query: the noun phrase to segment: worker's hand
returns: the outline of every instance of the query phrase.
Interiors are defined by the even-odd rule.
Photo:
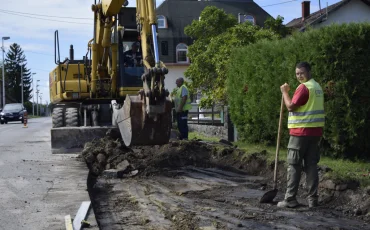
[[[286,92],[287,94],[289,92],[290,88],[290,86],[286,83],[281,86],[280,87],[282,93]]]

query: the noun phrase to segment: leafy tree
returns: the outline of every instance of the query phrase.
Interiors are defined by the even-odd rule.
[[[264,24],[264,28],[269,29],[273,31],[279,35],[283,38],[292,33],[291,29],[283,25],[284,17],[278,15],[276,19],[270,17],[266,20]]]
[[[22,95],[21,88],[21,73],[23,70],[23,92],[24,102],[29,101],[32,97],[32,80],[30,70],[26,67],[27,63],[27,60],[21,48],[18,44],[14,43],[10,46],[9,52],[6,54],[5,65],[5,71],[6,69],[5,78],[5,85],[7,98],[9,98],[13,101],[17,102],[21,102]]]
[[[185,75],[190,81],[190,88],[194,91],[201,91],[203,96],[201,100],[201,107],[209,107],[215,103],[227,104],[227,98],[225,82],[228,76],[227,69],[229,65],[230,57],[234,48],[244,46],[255,42],[262,39],[276,39],[279,37],[271,30],[267,30],[253,25],[248,22],[238,24],[236,18],[231,14],[226,14],[224,10],[211,6],[204,9],[201,14],[199,21],[194,20],[191,25],[185,27],[185,33],[196,41],[189,47],[188,55],[192,63],[186,71]]]

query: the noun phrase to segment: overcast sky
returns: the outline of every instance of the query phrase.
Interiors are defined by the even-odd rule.
[[[28,62],[28,68],[35,73],[34,80],[40,80],[39,88],[42,93],[42,99],[43,103],[50,102],[48,84],[49,86],[48,78],[49,72],[55,67],[54,58],[54,31],[58,29],[60,42],[61,60],[69,55],[69,46],[73,43],[75,51],[75,59],[81,59],[86,54],[88,41],[92,38],[93,24],[91,6],[94,2],[93,0],[40,0],[36,1],[22,0],[0,0],[0,37],[9,36],[10,40],[4,41],[4,45],[7,53],[9,45],[13,43],[19,44],[24,51]],[[301,0],[255,0],[255,2],[276,19],[279,14],[285,18],[284,23],[287,23],[293,19],[301,16]],[[319,10],[319,0],[313,0],[311,3],[311,12]],[[327,3],[331,5],[341,0],[329,0],[327,1],[321,0],[321,7],[325,7]],[[136,1],[130,1],[129,6],[135,6]],[[161,4],[164,0],[158,0],[157,5]]]

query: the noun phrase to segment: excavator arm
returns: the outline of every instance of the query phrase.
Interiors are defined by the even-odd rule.
[[[137,0],[136,15],[137,25],[140,33],[141,49],[145,71],[142,76],[143,86],[138,95],[127,95],[124,103],[123,110],[119,115],[117,121],[123,140],[127,146],[134,145],[155,145],[168,143],[170,137],[171,127],[171,110],[172,105],[168,97],[169,93],[165,88],[164,83],[165,75],[168,71],[164,64],[159,60],[159,56],[157,38],[155,6],[153,0]]]
[[[137,95],[125,95],[125,99],[123,104],[118,104],[117,101],[112,101],[113,117],[112,123],[118,126],[124,142],[127,146],[134,145],[151,145],[164,144],[168,142],[170,136],[171,124],[171,104],[168,98],[169,94],[164,85],[164,78],[168,71],[164,64],[159,59],[155,5],[154,0],[137,0],[136,15],[137,28],[140,39],[143,62],[145,71],[141,78],[143,83],[142,88]],[[101,97],[97,86],[102,84],[102,80],[108,78],[111,80],[111,94],[116,96],[117,88],[117,55],[118,45],[113,38],[112,44],[112,31],[117,32],[116,16],[120,11],[123,4],[127,6],[128,2],[123,0],[102,0],[101,3],[91,6],[94,12],[94,37],[93,42],[89,45],[92,50],[91,83],[91,95],[97,98]],[[108,60],[111,60],[111,65],[108,65]]]
[[[117,57],[118,43],[111,43],[112,29],[116,21],[116,17],[125,1],[126,0],[103,0],[98,4],[92,5],[92,10],[94,13],[94,37],[92,43],[89,43],[89,47],[90,47],[92,51],[91,82],[90,84],[92,97],[98,98],[102,96],[97,93],[97,84],[101,79],[110,78],[111,80],[110,85],[111,93],[110,97],[115,96],[117,87]],[[109,54],[112,53],[111,64],[111,69],[109,72],[107,61],[108,63]]]

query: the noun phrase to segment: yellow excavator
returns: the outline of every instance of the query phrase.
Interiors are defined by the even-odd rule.
[[[53,153],[70,152],[79,151],[85,143],[104,136],[108,129],[117,128],[126,146],[139,145],[158,145],[168,143],[171,130],[171,104],[168,91],[164,85],[164,79],[168,71],[165,65],[159,60],[155,6],[155,0],[137,0],[136,8],[127,7],[128,0],[101,0],[97,4],[96,0],[91,9],[94,14],[94,36],[88,43],[87,53],[82,60],[75,60],[73,46],[71,45],[69,58],[60,62],[59,38],[58,31],[55,31],[55,62],[57,66],[49,75],[50,91],[50,99],[52,107],[52,118],[51,141]],[[128,50],[132,46],[138,47],[137,52]]]

